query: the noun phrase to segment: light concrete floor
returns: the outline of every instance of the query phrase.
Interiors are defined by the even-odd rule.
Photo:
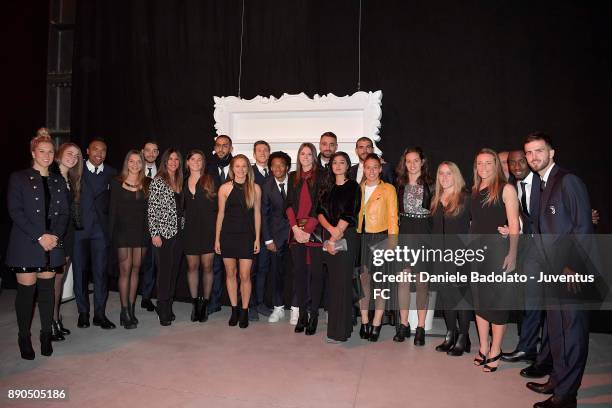
[[[40,356],[38,339],[39,321],[36,312],[32,329],[36,360],[27,361],[20,358],[16,340],[17,332],[13,303],[16,291],[4,290],[0,296],[0,407],[216,407],[496,407],[531,407],[534,402],[547,398],[525,389],[526,380],[518,375],[525,364],[502,364],[496,373],[485,373],[471,364],[477,345],[470,354],[456,359],[434,351],[435,346],[441,342],[441,337],[428,335],[426,347],[416,348],[411,341],[401,344],[392,342],[393,328],[385,326],[378,344],[361,341],[356,330],[347,344],[335,345],[325,343],[325,322],[320,323],[318,333],[311,337],[295,334],[287,319],[275,325],[263,320],[253,323],[246,330],[227,326],[228,310],[213,314],[207,323],[189,322],[190,304],[175,303],[176,321],[169,327],[160,327],[154,313],[144,311],[137,305],[138,328],[133,330],[118,329],[106,331],[92,325],[89,329],[76,329],[77,307],[73,301],[63,305],[64,325],[73,332],[64,342],[54,343],[54,354],[50,357]],[[612,335],[592,334],[590,340],[589,359],[579,399],[580,407],[612,407]],[[69,401],[16,401],[7,399],[8,389],[66,389]],[[107,316],[118,325],[119,302],[117,293],[110,293]],[[516,344],[516,326],[510,324],[503,348],[510,352]],[[435,318],[433,333],[444,334],[444,321]],[[475,343],[476,336],[473,326],[470,334]]]

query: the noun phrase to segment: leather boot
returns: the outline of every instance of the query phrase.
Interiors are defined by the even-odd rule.
[[[461,356],[465,352],[470,354],[471,348],[471,343],[469,338],[469,334],[459,334],[453,348],[446,353],[450,356]]]
[[[42,332],[41,330],[40,334],[41,352],[42,355],[47,356],[51,356],[53,352],[51,336],[51,332]]]
[[[21,355],[22,358],[28,360],[33,360],[35,357],[35,353],[31,341],[31,336],[28,334],[27,336],[23,336],[19,335],[18,338],[18,343]]]
[[[455,329],[447,331],[444,342],[437,346],[436,346],[435,350],[439,352],[447,352],[451,350],[454,346],[456,342],[457,338],[457,331]]]
[[[423,327],[417,327],[415,331],[414,344],[414,345],[419,346],[424,346],[425,344],[425,331]]]
[[[52,341],[63,341],[66,339],[65,338],[59,327],[58,322],[54,320],[53,322],[52,320],[52,330],[51,334],[52,338]]]
[[[200,306],[201,306],[199,316],[199,321],[202,322],[206,322],[208,319],[208,299],[200,298],[201,301]]]
[[[249,324],[248,313],[249,308],[244,308],[240,309],[239,323],[239,327],[245,329],[243,328],[247,328]]]
[[[371,333],[368,340],[371,342],[377,342],[377,341],[379,337],[382,325],[382,324],[378,326],[369,326],[373,329],[371,329]]]
[[[410,330],[409,326],[406,326],[400,323],[400,325],[395,327],[397,327],[395,336],[393,337],[393,341],[396,342],[404,342],[406,337],[409,337]]]
[[[128,313],[132,321],[137,325],[139,322],[135,315],[135,303],[130,304],[129,302],[128,305]]]
[[[238,323],[238,306],[232,306],[231,309],[231,315],[229,320],[228,323],[229,326],[236,326]]]
[[[196,296],[196,298],[192,298],[192,310],[190,320],[193,322],[199,321],[200,317],[199,310],[199,300]]]
[[[120,325],[124,327],[126,329],[132,329],[136,327],[135,323],[131,319],[128,311],[128,307],[123,307],[122,305],[121,309],[120,318]]]

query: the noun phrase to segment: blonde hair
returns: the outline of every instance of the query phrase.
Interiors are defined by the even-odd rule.
[[[48,134],[46,135],[42,134],[34,137],[30,140],[30,151],[32,152],[37,148],[39,144],[46,143],[52,144],[54,152],[55,152],[55,146],[53,142],[53,140]]]
[[[496,151],[489,148],[481,148],[474,157],[473,169],[474,185],[472,191],[472,195],[476,198],[481,188],[482,182],[482,178],[478,175],[477,168],[477,159],[479,155],[484,154],[492,155],[495,169],[495,173],[493,177],[493,181],[488,184],[488,191],[483,203],[489,206],[498,203],[501,191],[506,183],[506,179],[503,171],[502,166]]]
[[[121,183],[125,182],[128,176],[129,172],[128,166],[129,160],[132,155],[138,156],[141,161],[141,168],[138,174],[138,183],[142,190],[144,195],[147,196],[148,194],[148,183],[145,183],[147,179],[145,175],[145,163],[143,155],[141,151],[142,150],[132,149],[126,155],[124,159],[121,174],[117,178]]]
[[[246,204],[248,208],[253,208],[255,203],[255,188],[254,175],[252,167],[248,158],[243,154],[239,154],[234,156],[230,162],[228,175],[230,179],[234,180],[234,175],[233,168],[236,161],[241,159],[245,161],[247,166],[247,174],[246,176],[244,192]]]
[[[431,213],[435,213],[438,208],[441,204],[443,189],[440,182],[438,174],[442,166],[446,165],[450,171],[454,182],[452,194],[450,196],[447,205],[444,209],[445,215],[455,216],[459,213],[462,207],[462,196],[465,190],[465,182],[459,168],[454,162],[448,161],[444,161],[439,164],[436,173],[435,190],[431,205]]]

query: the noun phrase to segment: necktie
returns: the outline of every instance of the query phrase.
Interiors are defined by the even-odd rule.
[[[98,168],[96,165],[94,168],[94,174],[96,174],[97,176],[98,172]]]
[[[220,178],[222,183],[225,182],[225,175],[223,167],[219,167],[220,173]]]
[[[285,189],[284,187],[285,183],[281,183],[279,184],[280,188],[281,195],[284,201],[285,199],[286,201],[286,194]]]
[[[264,168],[264,177],[268,178],[266,177],[268,177],[268,169],[266,168]]]
[[[150,166],[148,169],[147,177],[152,178],[152,169]]]
[[[542,178],[540,188],[542,192],[545,190],[546,184],[546,180],[545,182]]]
[[[521,199],[521,204],[522,210],[525,215],[529,215],[526,198],[526,189],[525,187],[526,183],[524,182],[520,182],[522,194]]]

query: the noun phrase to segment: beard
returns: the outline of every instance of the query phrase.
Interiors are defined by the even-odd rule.
[[[547,157],[536,163],[530,162],[532,163],[529,163],[532,170],[536,172],[538,172],[548,166],[550,162],[550,158],[548,157]]]

